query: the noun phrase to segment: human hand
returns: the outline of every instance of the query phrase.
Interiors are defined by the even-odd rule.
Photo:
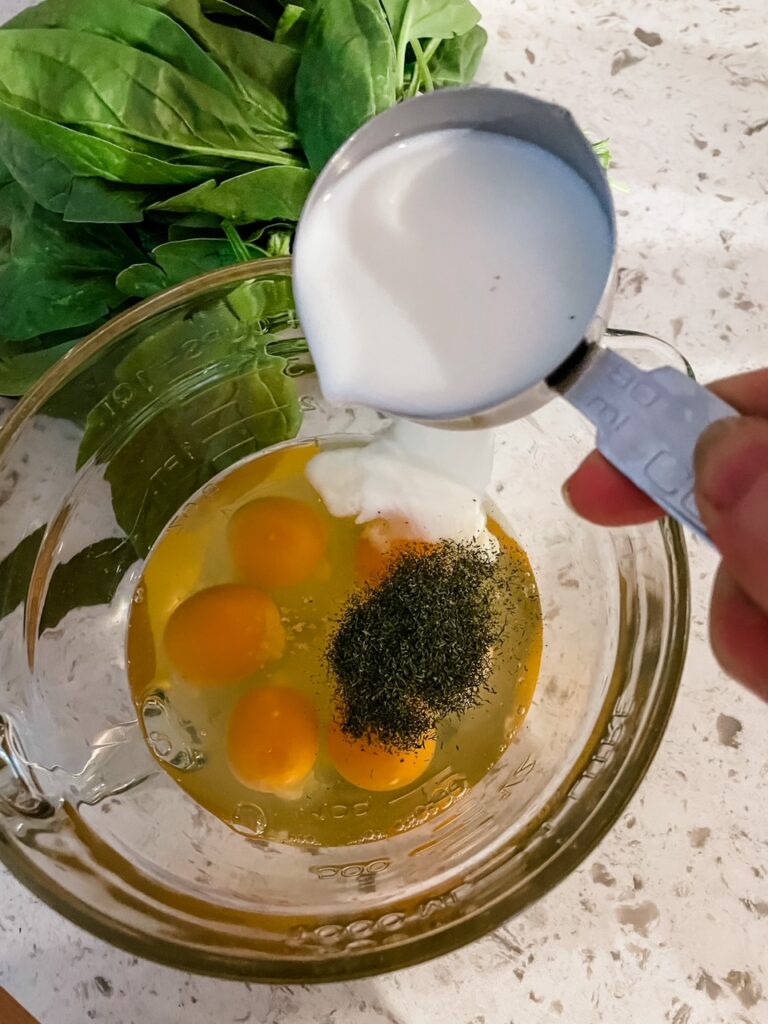
[[[742,413],[741,417],[717,421],[702,434],[695,452],[695,495],[701,517],[722,559],[714,584],[710,616],[710,637],[714,652],[723,669],[768,702],[768,368],[718,381],[710,385],[711,390]],[[650,521],[664,514],[653,501],[616,470],[597,452],[591,453],[566,483],[563,490],[572,509],[588,520],[608,527]]]

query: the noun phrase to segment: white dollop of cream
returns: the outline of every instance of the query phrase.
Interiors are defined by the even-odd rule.
[[[360,524],[383,520],[404,525],[408,536],[431,542],[449,539],[464,542],[475,542],[495,553],[499,549],[498,540],[489,532],[483,492],[490,476],[494,436],[489,431],[449,432],[399,420],[378,439],[365,446],[326,450],[315,456],[306,466],[306,476],[333,516],[352,517]]]

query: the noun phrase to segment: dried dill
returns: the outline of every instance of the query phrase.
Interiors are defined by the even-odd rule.
[[[478,704],[491,674],[494,648],[500,645],[504,631],[504,613],[497,599],[501,574],[498,557],[475,544],[446,541],[424,552],[403,551],[382,580],[352,595],[341,614],[329,641],[326,657],[335,682],[337,707],[343,730],[354,738],[374,737],[386,745],[407,749],[419,746],[441,719],[450,714],[459,714]]]

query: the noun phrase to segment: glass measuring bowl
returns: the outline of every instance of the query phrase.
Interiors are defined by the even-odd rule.
[[[272,982],[347,978],[406,966],[462,945],[526,908],[575,868],[615,821],[652,760],[672,705],[687,644],[688,568],[680,528],[668,522],[612,531],[597,530],[570,514],[560,499],[560,483],[589,445],[587,429],[563,402],[498,431],[491,496],[531,558],[544,606],[545,652],[536,698],[522,730],[484,781],[471,788],[451,769],[411,797],[413,829],[383,840],[347,847],[281,845],[262,840],[263,814],[257,799],[241,808],[237,833],[195,805],[151,756],[136,718],[125,675],[124,636],[128,609],[148,545],[190,494],[223,469],[275,438],[276,423],[290,422],[290,389],[296,387],[303,416],[298,437],[375,434],[385,422],[372,411],[328,407],[323,403],[290,301],[290,261],[276,260],[231,268],[191,281],[139,305],[92,335],[56,366],[10,414],[0,434],[0,485],[10,493],[0,513],[0,855],[14,875],[56,909],[90,931],[134,953],[201,972]],[[280,355],[286,369],[271,379],[272,408],[247,386],[256,363]],[[613,340],[649,367],[671,357],[667,348],[641,336]],[[365,815],[364,793],[357,804],[326,807],[328,816]],[[165,721],[169,758],[184,753],[184,739]]]

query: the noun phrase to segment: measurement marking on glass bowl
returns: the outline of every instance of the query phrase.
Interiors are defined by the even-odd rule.
[[[255,804],[243,802],[236,807],[232,822],[234,830],[247,838],[251,836],[258,837],[263,834],[267,826],[267,817],[262,808]]]
[[[381,858],[365,862],[355,862],[344,864],[315,866],[310,868],[310,872],[320,878],[330,878],[335,877],[354,878],[366,875],[375,875],[383,873],[391,866],[391,861],[387,858]]]
[[[308,814],[314,820],[325,821],[331,818],[337,820],[350,816],[363,817],[370,812],[370,804],[367,800],[350,804],[332,804],[324,803],[320,807],[308,810],[302,807],[299,808],[299,814],[303,815]]]
[[[363,918],[344,924],[323,924],[312,930],[299,925],[290,933],[289,942],[304,947],[326,949],[330,946],[337,946],[337,953],[347,952],[367,936],[376,937],[376,948],[383,942],[394,941],[397,934],[409,924],[421,925],[425,921],[458,905],[470,887],[464,883],[454,889],[442,894],[428,898],[416,906],[412,912],[389,911],[376,918]]]
[[[501,799],[505,799],[509,796],[512,789],[525,781],[535,767],[536,761],[528,754],[524,761],[516,768],[512,774],[512,778],[501,787],[500,794]]]

